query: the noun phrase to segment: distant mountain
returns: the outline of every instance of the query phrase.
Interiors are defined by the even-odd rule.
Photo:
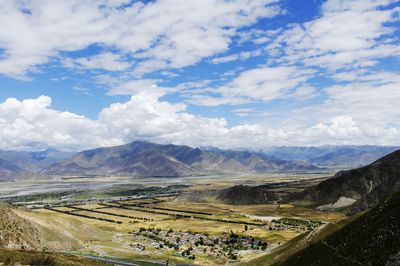
[[[32,172],[36,172],[43,168],[44,168],[58,161],[71,157],[77,153],[71,152],[62,152],[58,150],[54,149],[46,149],[48,150],[31,152],[23,151],[6,151],[0,150],[0,159],[2,159],[12,163],[22,169]]]
[[[227,158],[232,159],[247,167],[248,168],[260,173],[271,171],[271,169],[275,171],[295,171],[314,170],[319,169],[306,162],[295,160],[280,159],[266,154],[247,151],[221,150],[217,150],[213,153],[219,154]]]
[[[40,172],[52,175],[109,175],[132,176],[154,176],[167,177],[217,173],[261,173],[279,171],[307,171],[318,170],[318,168],[306,163],[293,162],[279,159],[259,153],[235,151],[205,151],[198,148],[192,148],[187,146],[169,145],[163,145],[146,142],[137,141],[126,145],[83,151],[68,159],[55,163]]]
[[[307,189],[301,193],[294,196],[297,200],[313,202],[321,208],[339,208],[348,205],[352,205],[351,209],[351,213],[367,209],[374,206],[387,198],[400,189],[400,149],[378,160],[367,166],[357,169],[338,172],[335,177],[324,181],[313,187]]]
[[[337,231],[326,237],[317,243],[293,255],[283,262],[275,265],[284,266],[301,265],[320,266],[331,265],[356,266],[363,265],[367,266],[380,265],[393,266],[400,265],[400,210],[400,191],[396,192],[386,201]]]
[[[400,148],[399,147],[379,146],[366,146],[368,145],[360,146],[351,145],[347,146],[331,146],[309,147],[272,147],[261,151],[267,155],[285,160],[304,161],[316,166],[323,167],[348,168],[353,168],[365,166],[382,157]]]
[[[27,178],[31,176],[33,174],[29,172],[8,161],[1,159],[0,160],[0,181],[13,181],[17,179]]]

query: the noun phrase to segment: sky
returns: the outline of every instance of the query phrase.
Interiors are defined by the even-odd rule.
[[[17,150],[42,150],[50,147],[65,150],[79,150],[122,144],[137,140],[188,145],[195,147],[209,146],[238,149],[262,149],[272,146],[368,145],[400,145],[400,30],[400,1],[388,0],[199,0],[165,0],[143,1],[115,0],[57,0],[0,0],[0,149]]]

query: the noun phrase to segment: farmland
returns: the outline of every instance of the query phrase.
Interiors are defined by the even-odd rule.
[[[219,202],[198,202],[186,201],[179,196],[183,192],[199,191],[212,188],[223,188],[239,183],[262,183],[257,178],[241,177],[232,178],[231,182],[202,178],[181,186],[171,184],[169,179],[164,187],[157,187],[152,184],[131,186],[124,189],[120,186],[105,190],[97,190],[99,196],[93,198],[93,191],[72,192],[72,196],[64,192],[58,198],[57,193],[52,193],[51,199],[46,199],[45,194],[35,199],[35,195],[9,199],[11,203],[20,207],[16,210],[19,215],[52,230],[62,231],[71,239],[79,242],[80,246],[71,251],[78,254],[95,256],[99,258],[116,258],[136,262],[142,260],[151,265],[164,264],[168,260],[170,264],[213,265],[229,263],[235,264],[251,260],[272,252],[276,248],[296,237],[323,224],[338,221],[344,218],[341,214],[329,212],[321,212],[306,208],[283,204],[262,204],[236,205]],[[295,176],[279,176],[280,180],[287,181]]]

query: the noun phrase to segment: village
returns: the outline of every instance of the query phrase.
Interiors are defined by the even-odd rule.
[[[257,254],[261,254],[265,252],[269,246],[267,242],[247,236],[240,236],[232,232],[225,232],[218,236],[210,236],[207,234],[197,232],[193,232],[189,230],[185,232],[176,232],[172,229],[165,231],[155,228],[147,228],[141,227],[136,231],[132,232],[132,238],[133,242],[130,246],[138,250],[143,251],[150,247],[157,250],[164,251],[174,251],[174,256],[179,257],[187,257],[188,259],[195,260],[197,256],[202,255],[212,256],[217,259],[231,260],[235,261],[239,259],[241,255]]]

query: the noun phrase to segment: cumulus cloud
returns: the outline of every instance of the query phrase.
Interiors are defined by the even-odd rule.
[[[251,148],[256,149],[276,145],[309,145],[332,144],[399,144],[400,129],[387,125],[375,126],[356,121],[352,116],[336,116],[327,122],[320,122],[307,127],[284,127],[276,128],[266,124],[243,124],[231,127],[224,118],[216,117],[211,118],[193,115],[187,112],[184,104],[173,104],[160,100],[157,96],[143,93],[135,95],[128,102],[112,104],[100,112],[97,119],[93,120],[73,113],[57,111],[51,108],[51,99],[46,96],[21,101],[11,98],[0,104],[0,111],[2,115],[0,119],[0,149],[39,149],[50,146],[65,149],[82,149],[123,144],[137,139],[165,143],[184,144],[194,146],[203,146],[208,145],[226,148]],[[239,110],[243,113],[248,110]]]
[[[37,70],[41,64],[48,63],[50,59],[60,57],[61,52],[79,51],[93,45],[115,49],[130,55],[140,61],[136,73],[141,74],[164,68],[179,68],[193,64],[204,58],[227,49],[237,29],[255,22],[260,17],[272,17],[280,13],[280,9],[276,4],[276,0],[225,1],[219,0],[193,1],[166,0],[152,1],[147,3],[137,2],[123,6],[124,1],[69,1],[65,0],[55,1],[1,1],[0,18],[0,46],[1,50],[0,73],[15,77],[24,77],[28,72]],[[108,52],[96,57],[73,60],[71,64],[89,68],[104,68],[112,71],[125,69],[129,66]]]
[[[35,99],[28,99],[20,101],[14,98],[9,98],[0,104],[0,111],[1,115],[0,120],[0,147],[3,149],[38,149],[50,146],[55,147],[71,149],[75,149],[98,146],[111,145],[117,143],[113,138],[106,138],[106,133],[98,123],[87,118],[73,113],[57,111],[51,108],[51,98],[47,96],[41,96]]]
[[[398,1],[385,0],[381,1],[369,0],[354,0],[350,1],[336,0],[328,0],[322,6],[322,13],[321,17],[303,24],[293,24],[285,32],[277,34],[274,42],[268,46],[268,49],[275,53],[283,61],[302,63],[309,66],[314,66],[325,67],[331,70],[336,70],[344,67],[365,66],[370,66],[376,64],[376,60],[380,58],[395,56],[400,54],[400,50],[396,39],[391,34],[397,29],[389,24],[399,20],[399,8],[386,8],[391,4]]]
[[[337,85],[330,87],[325,90],[328,97],[322,104],[313,106],[307,107],[305,113],[312,112],[310,113],[316,112],[320,118],[327,119],[343,114],[348,115],[360,122],[367,124],[381,126],[387,124],[395,125],[399,128],[400,114],[396,104],[400,102],[400,93],[398,89],[400,83],[396,82],[381,84],[380,85],[373,82],[353,82],[345,85]]]
[[[292,66],[283,66],[273,67],[263,66],[265,67],[256,68],[243,71],[233,80],[222,86],[210,89],[214,94],[219,94],[219,97],[204,95],[194,95],[190,97],[189,102],[194,104],[212,106],[224,104],[240,104],[255,101],[268,101],[285,98],[303,98],[311,96],[316,93],[309,86],[302,88],[297,88],[305,83],[315,71],[308,69],[302,69]]]

